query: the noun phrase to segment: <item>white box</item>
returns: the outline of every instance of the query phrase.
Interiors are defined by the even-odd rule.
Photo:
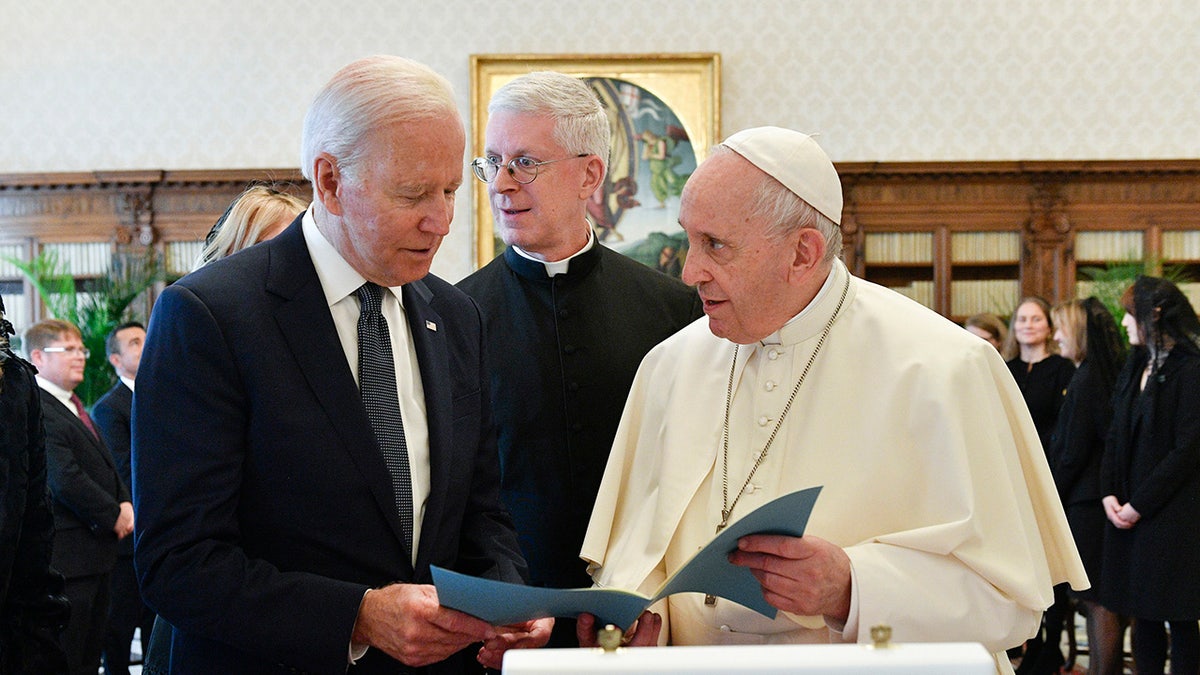
[[[559,649],[513,650],[504,654],[503,675],[579,674],[658,675],[670,673],[770,674],[897,675],[995,675],[993,656],[979,643],[903,643],[881,648],[860,644],[714,646],[623,648],[607,654],[601,649]]]

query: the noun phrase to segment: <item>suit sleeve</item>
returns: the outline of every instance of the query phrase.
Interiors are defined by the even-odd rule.
[[[256,404],[238,367],[232,344],[208,306],[192,291],[177,284],[165,290],[154,309],[140,367],[133,414],[134,501],[138,526],[135,544],[135,562],[143,596],[150,606],[180,630],[196,637],[219,642],[266,660],[316,672],[344,672],[351,633],[366,586],[305,572],[284,570],[253,554],[255,542],[240,531],[239,508],[246,475],[252,412]]]
[[[1200,415],[1195,414],[1200,407],[1200,368],[1189,359],[1188,367],[1180,369],[1172,388],[1160,392],[1156,404],[1162,410],[1155,415],[1172,414],[1175,419],[1158,427],[1174,429],[1172,434],[1157,434],[1170,448],[1146,478],[1130,496],[1129,503],[1145,518],[1153,516],[1178,495],[1182,487],[1200,471]]]
[[[119,503],[112,493],[94,479],[80,464],[74,448],[85,443],[95,443],[83,437],[84,431],[62,421],[52,422],[48,420],[46,426],[47,481],[55,501],[69,510],[93,532],[111,530],[116,523],[119,513]],[[61,405],[55,402],[51,405]]]
[[[513,522],[501,503],[499,488],[501,483],[498,451],[490,398],[490,385],[487,377],[485,339],[481,315],[474,301],[470,301],[479,336],[478,345],[473,349],[479,374],[480,418],[481,433],[474,455],[474,468],[463,525],[459,559],[462,571],[512,583],[528,583],[528,570],[516,538]]]
[[[122,500],[129,500],[131,487],[131,433],[129,416],[118,410],[117,406],[100,402],[92,409],[92,418],[100,434],[111,453],[123,485]]]

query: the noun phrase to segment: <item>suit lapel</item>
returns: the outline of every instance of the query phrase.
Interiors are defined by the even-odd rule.
[[[276,322],[311,391],[324,411],[328,423],[343,440],[342,444],[398,539],[403,542],[403,531],[396,509],[388,472],[370,425],[360,394],[345,358],[323,291],[308,253],[299,220],[272,242],[268,275],[267,289],[281,297],[274,314]],[[405,567],[412,561],[404,560]]]
[[[87,439],[89,445],[108,467],[115,471],[116,467],[110,451],[99,438],[97,434],[92,432],[74,412],[53,395],[42,389],[43,407],[45,413],[58,416],[66,424],[75,429],[78,434]]]
[[[448,377],[450,371],[445,331],[441,317],[430,305],[434,295],[422,281],[415,281],[401,287],[404,305],[420,369],[428,424],[430,469],[430,490],[422,526],[423,533],[416,558],[417,569],[423,569],[427,566],[436,529],[444,510],[449,480],[449,466],[452,459],[452,392]]]

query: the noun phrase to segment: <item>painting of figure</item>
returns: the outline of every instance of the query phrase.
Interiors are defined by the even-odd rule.
[[[684,184],[697,164],[697,157],[684,124],[675,112],[652,92],[636,84],[616,78],[586,77],[586,81],[601,101],[609,117],[612,140],[609,173],[600,189],[594,194],[588,212],[599,241],[646,264],[678,278],[686,251],[686,241],[677,222],[680,195]]]

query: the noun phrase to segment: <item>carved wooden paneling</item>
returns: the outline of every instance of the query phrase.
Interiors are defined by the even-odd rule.
[[[944,242],[955,232],[984,231],[1020,232],[1023,247],[1019,265],[988,270],[977,266],[961,270],[936,246],[932,270],[909,269],[911,277],[934,279],[934,308],[951,317],[953,281],[964,273],[978,279],[992,273],[1019,279],[1021,293],[1040,295],[1054,303],[1074,296],[1076,275],[1073,245],[1076,232],[1094,230],[1136,231],[1143,234],[1147,258],[1160,256],[1163,231],[1200,230],[1200,160],[1156,161],[950,162],[918,163],[845,163],[837,165],[845,189],[844,250],[847,263],[856,274],[872,277],[872,268],[889,268],[888,264],[863,259],[865,236],[869,233],[923,231],[934,233],[936,242]],[[900,265],[876,273],[892,280],[907,273]]]
[[[1144,232],[1146,255],[1153,258],[1161,253],[1163,231],[1200,231],[1200,160],[1167,160],[1159,161],[1106,161],[839,163],[845,194],[843,225],[845,259],[855,273],[868,276],[870,261],[863,260],[866,233],[924,231],[935,237],[935,253],[929,269],[913,272],[926,281],[932,280],[935,309],[951,316],[953,282],[957,278],[983,279],[993,273],[1019,280],[1022,293],[1042,295],[1053,303],[1072,296],[1077,272],[1072,248],[1077,231],[1120,230]],[[168,242],[186,242],[201,239],[232,199],[252,182],[284,183],[292,193],[307,199],[311,188],[294,169],[170,171],[163,170],[0,175],[0,241],[42,243],[65,242],[112,242],[115,252],[149,240],[161,251]],[[1007,231],[1021,233],[1022,259],[993,269],[955,266],[948,251],[955,232]]]
[[[150,245],[162,253],[169,243],[201,240],[230,203],[251,183],[268,183],[308,200],[312,192],[298,171],[282,169],[255,170],[169,171],[158,170],[35,174],[0,174],[0,242],[20,242],[24,251],[37,252],[42,245],[78,242],[102,242],[110,245],[113,256],[140,256]],[[42,307],[36,306],[26,283],[22,301],[27,307],[9,307],[28,321],[41,319]],[[0,278],[6,290],[6,304],[13,304],[13,279]]]

